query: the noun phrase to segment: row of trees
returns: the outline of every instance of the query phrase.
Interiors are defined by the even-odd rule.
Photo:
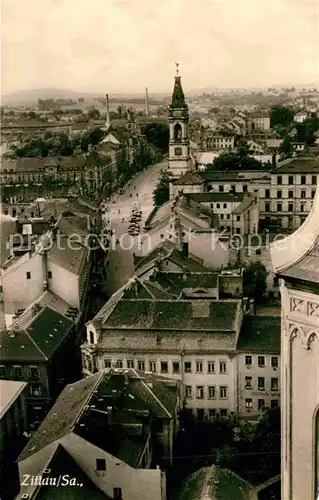
[[[83,152],[87,152],[92,147],[96,146],[103,138],[106,134],[99,128],[94,128],[94,129],[86,133],[80,138],[71,139],[65,133],[54,137],[50,131],[46,132],[44,138],[35,139],[20,148],[16,148],[15,151],[16,156],[21,157],[36,157],[59,156],[72,156],[76,151]]]

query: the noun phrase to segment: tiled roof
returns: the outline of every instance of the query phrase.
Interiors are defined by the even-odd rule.
[[[173,330],[212,330],[233,331],[238,306],[237,301],[220,301],[216,302],[208,301],[198,301],[183,300],[175,301],[128,299],[122,299],[117,305],[104,324],[104,328],[112,329],[112,327],[124,329],[132,329]],[[203,306],[203,311],[199,310],[201,305]]]
[[[24,388],[26,387],[27,383],[25,382],[6,380],[0,380],[0,395],[1,393],[0,402],[0,421],[6,412],[13,404],[20,395]]]
[[[49,307],[44,307],[38,314],[25,330],[4,331],[0,333],[1,357],[2,361],[44,361],[50,359],[54,353],[67,336],[73,326],[73,322],[60,314]]]
[[[240,204],[234,209],[232,213],[235,214],[240,214],[246,211],[250,206],[256,202],[255,198],[251,196],[246,196]]]
[[[237,346],[238,351],[256,353],[269,353],[280,354],[280,334],[281,330],[280,317],[249,315],[244,318]]]
[[[204,179],[200,172],[189,172],[174,181],[173,180],[173,184],[178,185],[187,185],[202,184],[204,181]]]
[[[184,257],[182,252],[175,248],[170,254],[168,258],[173,262],[178,265],[182,267],[181,268],[186,270],[190,272],[207,272],[207,268],[206,268],[202,265],[190,257],[186,258]]]
[[[170,293],[180,295],[182,290],[189,289],[208,289],[217,288],[218,284],[218,276],[216,273],[208,272],[189,273],[185,274],[160,272],[156,274],[154,278],[155,282]]]
[[[68,244],[68,237],[61,236],[59,240],[60,244],[54,244],[47,254],[47,259],[69,271],[75,274],[79,274],[83,263],[87,255],[89,250],[76,241],[72,243],[73,249]],[[72,233],[76,233],[75,229]]]
[[[115,370],[104,370],[71,385],[65,388],[37,431],[31,438],[19,458],[20,462],[53,442],[60,440],[63,446],[63,437],[72,432],[98,447],[110,453],[133,467],[137,466],[147,438],[147,432],[140,435],[132,435],[124,424],[134,423],[146,427],[146,431],[151,418],[166,419],[171,419],[177,404],[179,392],[179,382],[168,383],[166,378],[130,370],[126,372]]]
[[[71,478],[76,478],[76,484],[63,485],[63,500],[87,500],[88,498],[91,500],[111,500],[106,494],[101,492],[83,471],[74,459],[67,452],[61,445],[58,445],[56,450],[49,464],[43,464],[52,471],[46,477],[58,478],[67,475]],[[41,486],[37,495],[37,500],[61,500],[61,489],[56,487],[57,486]],[[20,493],[23,494],[23,487]]]
[[[313,173],[314,174],[319,173],[319,157],[297,157],[289,160],[284,161],[281,165],[279,165],[273,173],[277,174],[288,173],[301,173],[299,174]]]

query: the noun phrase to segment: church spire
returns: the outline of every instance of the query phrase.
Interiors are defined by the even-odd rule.
[[[174,87],[172,98],[172,107],[175,108],[182,108],[186,106],[185,97],[182,87],[181,80],[181,78],[179,74],[179,63],[175,63],[176,67],[176,73]]]

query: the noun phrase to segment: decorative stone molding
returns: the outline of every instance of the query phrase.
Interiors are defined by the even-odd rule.
[[[299,325],[291,324],[290,323],[289,334],[289,339],[291,343],[295,338],[300,337],[302,347],[307,350],[310,350],[313,343],[316,339],[319,340],[319,331],[308,329],[307,331]]]
[[[319,317],[319,304],[314,302],[308,302],[307,312],[309,316]]]
[[[290,311],[293,312],[299,312],[304,313],[306,310],[305,305],[305,301],[294,297],[292,297],[291,300],[290,307]]]

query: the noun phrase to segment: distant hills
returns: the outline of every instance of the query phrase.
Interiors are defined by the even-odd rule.
[[[71,99],[76,100],[82,97],[87,101],[91,101],[95,98],[100,97],[104,97],[106,93],[96,92],[79,92],[67,89],[51,88],[42,88],[38,89],[35,89],[16,91],[1,97],[2,105],[32,104],[36,103],[38,99],[46,99],[50,98],[57,99]],[[301,85],[285,84],[280,85],[269,85],[263,88],[247,88],[248,91],[267,91],[268,88],[288,88],[294,86],[298,90],[312,88],[316,87],[316,84],[305,84]],[[221,88],[212,86],[207,88],[194,89],[185,93],[191,95],[198,95],[204,93],[210,93],[227,92],[235,88]],[[124,101],[133,98],[142,98],[146,95],[143,93],[117,93],[119,94],[110,93],[110,97],[121,99]],[[160,93],[153,93],[149,88],[149,97],[155,99],[166,98],[171,95],[171,91]],[[244,88],[240,88],[239,90],[244,90]]]

